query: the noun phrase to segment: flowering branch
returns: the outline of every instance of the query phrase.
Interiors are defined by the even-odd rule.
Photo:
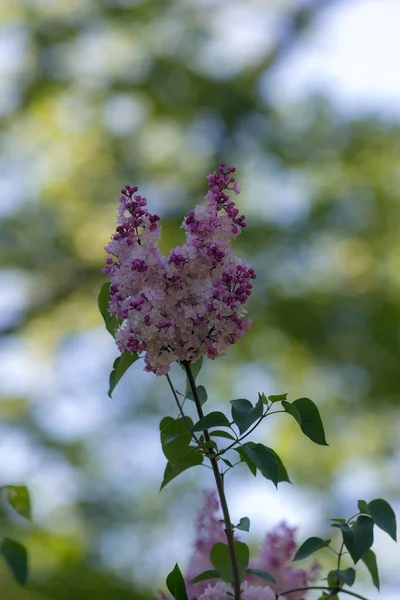
[[[234,538],[234,530],[249,531],[250,519],[243,516],[237,525],[232,525],[224,489],[224,474],[235,465],[221,456],[234,449],[254,476],[258,472],[275,485],[290,481],[286,468],[275,451],[263,444],[245,440],[267,416],[278,413],[290,414],[308,438],[317,445],[326,446],[325,432],[317,406],[306,396],[289,403],[286,394],[267,396],[260,394],[255,405],[245,398],[230,401],[232,420],[219,410],[204,415],[202,405],[208,399],[205,388],[194,383],[204,355],[213,360],[222,355],[245,334],[251,325],[245,306],[250,295],[255,272],[246,262],[232,254],[231,240],[237,237],[246,224],[230,195],[240,191],[233,174],[236,170],[221,163],[218,170],[208,176],[208,190],[204,204],[196,206],[184,219],[185,243],[164,256],[157,245],[160,235],[159,217],[148,212],[146,199],[135,192],[139,189],[128,185],[121,190],[117,229],[106,248],[110,255],[103,270],[111,277],[111,284],[104,284],[99,297],[99,306],[109,332],[114,336],[121,355],[114,363],[110,379],[110,395],[120,378],[140,354],[144,357],[145,370],[166,376],[180,414],[177,418],[166,416],[160,423],[161,445],[167,461],[161,489],[185,470],[201,465],[207,458],[213,472],[224,521],[215,516],[219,508],[216,494],[209,496],[198,518],[196,549],[184,578],[177,564],[167,578],[167,586],[174,600],[188,600],[188,591],[192,600],[275,600],[290,595],[291,600],[300,600],[308,590],[328,590],[322,597],[334,599],[341,592],[360,600],[367,598],[342,588],[354,584],[357,572],[352,567],[340,569],[345,547],[355,566],[360,558],[368,568],[375,586],[379,589],[379,577],[375,554],[372,550],[374,525],[381,528],[396,541],[396,517],[386,500],[358,501],[359,513],[348,519],[333,519],[332,527],[340,529],[343,539],[339,553],[330,547],[331,540],[314,537],[307,539],[296,552],[295,530],[282,524],[266,538],[258,560],[251,560],[248,545]],[[327,586],[308,586],[317,579],[319,567],[315,564],[308,569],[295,569],[288,563],[305,559],[326,546],[338,555],[337,568],[328,573]],[[173,362],[179,362],[184,368],[199,419],[195,424],[185,412],[168,374]],[[221,437],[233,441],[220,450],[213,437]],[[228,470],[219,469],[220,460],[228,465]],[[275,403],[280,403],[281,410],[270,410]]]
[[[234,533],[224,489],[222,476],[219,470],[216,457],[211,449],[207,453],[212,467],[225,524],[225,529],[231,562],[233,575],[233,587],[235,600],[240,600],[241,596],[240,583],[241,585],[234,541]],[[195,403],[199,419],[203,418],[204,415],[191,368],[189,362],[183,361],[182,363],[185,369]],[[207,443],[211,441],[209,433],[206,429],[203,434]]]

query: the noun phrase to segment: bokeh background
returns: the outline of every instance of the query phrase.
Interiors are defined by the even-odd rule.
[[[159,447],[158,421],[175,410],[165,379],[143,373],[140,361],[130,368],[110,401],[107,395],[109,373],[117,351],[96,307],[106,244],[115,226],[118,191],[125,183],[137,184],[149,200],[150,210],[162,215],[162,246],[165,251],[182,241],[181,218],[206,193],[206,176],[222,160],[236,165],[242,193],[238,203],[249,224],[235,244],[235,252],[255,266],[258,276],[249,307],[254,327],[226,357],[206,365],[201,375],[214,407],[226,409],[228,399],[287,392],[290,399],[307,395],[317,403],[325,421],[330,448],[317,447],[301,435],[293,419],[276,417],[264,425],[258,437],[279,451],[296,485],[282,484],[278,493],[268,481],[239,469],[226,481],[234,521],[247,514],[252,522],[252,533],[243,535],[256,546],[265,532],[283,518],[299,528],[299,539],[309,535],[329,536],[329,517],[352,515],[358,498],[385,497],[400,514],[400,240],[400,71],[400,2],[391,0],[1,0],[0,19],[1,126],[0,187],[0,482],[28,485],[33,500],[33,525],[18,519],[1,523],[2,532],[26,543],[32,560],[28,589],[19,588],[4,565],[0,565],[1,595],[14,600],[150,599],[176,561],[185,566],[193,537],[192,522],[202,491],[212,486],[207,469],[190,471],[158,493],[165,462]],[[398,599],[400,550],[385,534],[375,536],[385,600]],[[360,590],[373,600],[379,597],[360,565]],[[171,372],[176,387],[184,384],[178,367]],[[332,566],[330,555],[319,553],[325,565]]]

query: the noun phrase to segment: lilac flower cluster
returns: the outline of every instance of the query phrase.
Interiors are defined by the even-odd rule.
[[[295,540],[296,529],[288,527],[285,523],[281,523],[271,532],[267,534],[262,544],[258,558],[250,562],[250,567],[254,569],[260,569],[269,573],[275,578],[276,584],[266,584],[263,580],[253,575],[246,575],[242,588],[242,600],[276,600],[276,595],[288,590],[309,585],[318,578],[319,570],[319,565],[315,564],[308,569],[295,569],[290,564],[297,547]],[[232,586],[219,580],[209,580],[190,585],[189,583],[194,577],[207,570],[213,569],[209,556],[212,546],[218,542],[226,542],[226,538],[222,524],[218,516],[219,503],[215,492],[208,492],[205,496],[203,505],[200,510],[196,520],[196,536],[195,547],[185,577],[187,584],[187,592],[190,600],[232,600]],[[299,600],[307,595],[303,590],[280,596],[280,600]],[[172,600],[168,595],[160,594],[156,600]]]
[[[103,271],[111,276],[109,312],[124,320],[115,335],[119,351],[145,353],[145,369],[159,375],[166,374],[174,361],[194,362],[203,354],[213,359],[225,353],[228,347],[242,337],[251,324],[250,319],[246,319],[245,303],[250,295],[255,274],[245,261],[233,256],[230,241],[237,236],[246,225],[229,194],[232,190],[237,195],[240,191],[232,174],[236,170],[221,163],[218,171],[208,175],[209,190],[205,198],[206,202],[189,212],[182,225],[186,235],[185,244],[172,250],[168,257],[162,255],[157,245],[160,236],[159,217],[148,212],[146,199],[137,194],[137,187],[126,186],[121,192],[119,203],[119,224],[106,249],[109,254]]]

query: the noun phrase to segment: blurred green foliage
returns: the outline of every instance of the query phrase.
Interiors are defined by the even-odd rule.
[[[0,180],[5,200],[1,210],[0,245],[5,292],[12,294],[14,282],[23,283],[23,305],[2,323],[2,346],[7,350],[14,342],[49,365],[49,372],[38,371],[37,377],[52,378],[66,344],[103,326],[96,305],[106,244],[114,226],[118,191],[125,183],[138,184],[149,199],[151,210],[162,215],[164,250],[183,241],[178,227],[187,209],[205,195],[207,174],[223,160],[238,167],[238,179],[243,191],[238,201],[249,224],[234,246],[257,270],[255,293],[250,306],[254,327],[228,356],[209,368],[210,388],[227,399],[232,397],[235,378],[242,365],[254,365],[274,381],[274,389],[257,390],[269,394],[288,392],[290,400],[308,395],[320,406],[331,447],[317,452],[298,433],[293,419],[280,420],[270,433],[275,447],[297,482],[325,487],[327,514],[340,502],[332,485],[335,470],[365,462],[379,474],[383,496],[398,498],[400,491],[394,472],[399,436],[400,282],[399,124],[376,117],[349,118],[335,111],[326,99],[314,97],[296,105],[274,94],[272,74],[329,2],[273,2],[268,10],[254,0],[242,4],[254,18],[270,9],[282,22],[258,57],[235,64],[217,51],[226,2],[88,0],[55,0],[51,2],[2,0],[1,33],[9,58],[2,101]],[[43,491],[35,472],[50,466],[49,477],[72,477],[76,485],[48,516],[44,511],[22,534],[32,560],[32,580],[27,591],[19,591],[3,568],[0,575],[3,595],[15,599],[139,598],[134,565],[106,564],[101,538],[112,530],[123,541],[110,546],[122,555],[134,530],[144,543],[151,528],[161,531],[171,500],[183,491],[179,484],[160,501],[151,497],[158,490],[159,480],[135,490],[135,497],[106,478],[107,462],[101,453],[106,431],[64,437],[44,423],[39,392],[5,389],[0,400],[0,433],[13,436],[39,457],[23,482]],[[146,402],[121,401],[107,433],[124,439],[125,426],[141,419],[157,431],[154,415],[166,413],[157,382],[145,385]],[[237,31],[223,31],[222,41],[235,45]],[[93,394],[107,396],[106,376],[100,390],[92,381]],[[158,585],[163,575],[157,572],[148,586]],[[105,357],[101,368],[111,370],[112,361]],[[22,365],[22,371],[35,369],[35,361]],[[10,532],[21,538],[20,522]]]

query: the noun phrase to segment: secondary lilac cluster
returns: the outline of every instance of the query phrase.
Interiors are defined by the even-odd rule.
[[[172,250],[168,257],[161,254],[157,245],[160,236],[159,217],[148,212],[146,199],[137,194],[137,187],[127,186],[121,191],[117,229],[106,248],[111,257],[107,258],[103,271],[111,276],[109,312],[124,320],[116,333],[116,341],[120,351],[144,353],[145,369],[159,375],[166,374],[174,361],[194,362],[203,354],[213,359],[225,353],[228,347],[242,337],[251,324],[244,306],[250,294],[255,273],[244,261],[232,255],[231,239],[236,237],[246,225],[228,192],[240,193],[233,174],[236,170],[221,163],[218,171],[208,175],[209,190],[205,198],[206,202],[189,212],[182,225],[186,235],[185,244]]]
[[[242,600],[276,600],[276,595],[289,590],[307,586],[317,579],[319,571],[319,567],[316,563],[308,569],[295,569],[290,564],[297,547],[295,536],[296,529],[288,527],[285,523],[281,523],[271,532],[266,535],[260,550],[259,557],[251,561],[249,566],[268,572],[276,580],[276,584],[266,584],[261,578],[251,575],[246,575],[242,588]],[[223,526],[218,515],[219,503],[215,492],[210,492],[205,495],[204,503],[200,510],[196,520],[196,538],[195,545],[185,577],[187,584],[187,592],[189,600],[232,600],[232,587],[218,579],[204,581],[190,585],[190,581],[202,572],[213,569],[209,556],[212,546],[218,542],[227,542]],[[299,600],[307,595],[305,591],[290,592],[285,596],[279,596],[279,600]],[[156,600],[171,600],[169,596],[161,593]]]

